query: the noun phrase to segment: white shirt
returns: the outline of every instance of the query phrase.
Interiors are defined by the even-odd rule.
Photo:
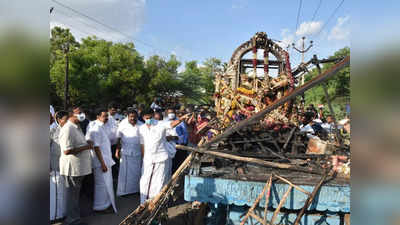
[[[325,129],[328,133],[332,133],[332,132],[334,128],[334,123],[324,123],[320,125],[322,126],[321,127]]]
[[[150,107],[150,108],[154,110],[161,109],[161,107],[154,102],[153,102]]]
[[[167,144],[166,135],[167,129],[171,129],[171,122],[154,121],[155,124],[153,124],[149,127],[145,125],[140,126],[139,131],[141,139],[141,142],[144,146],[144,161],[153,163],[160,162],[167,160],[169,156],[168,153],[168,148]]]
[[[106,165],[110,167],[115,164],[114,160],[112,159],[111,146],[106,129],[104,124],[98,120],[96,120],[90,127],[87,131],[86,136],[86,140],[90,140],[94,143],[94,147],[99,147],[103,157],[103,159]],[[93,166],[93,168],[96,168],[101,167],[101,164],[94,151],[94,150],[91,151]]]
[[[61,150],[60,165],[60,174],[67,176],[82,176],[90,174],[92,166],[89,150],[85,150],[77,154],[64,155],[64,151],[69,150],[87,145],[87,143],[81,129],[75,124],[67,120],[67,123],[61,128],[59,136],[59,142]]]
[[[134,156],[139,156],[141,155],[140,146],[140,138],[139,127],[140,125],[138,123],[134,126],[126,120],[127,121],[123,120],[119,125],[117,131],[117,138],[121,138],[121,154],[125,155]]]
[[[306,126],[302,125],[300,127],[300,132],[306,133],[306,136],[309,138],[314,138],[318,136],[315,136],[315,132],[311,125],[309,124],[305,125]]]
[[[111,145],[115,145],[117,142],[116,134],[118,127],[118,123],[116,119],[112,116],[109,114],[107,123],[105,125],[106,131],[111,143]]]
[[[122,120],[120,122],[118,126],[118,128],[121,124],[128,123],[129,123],[128,118],[127,116],[126,118],[125,118]],[[137,119],[136,125],[139,126],[143,125],[144,123],[138,120]]]
[[[167,144],[169,157],[173,159],[176,153],[176,142],[174,141],[168,141]],[[172,128],[167,129],[166,136],[175,136],[177,137],[178,135],[176,131],[176,127]],[[166,122],[170,123],[175,120],[170,120],[168,119],[163,122]]]

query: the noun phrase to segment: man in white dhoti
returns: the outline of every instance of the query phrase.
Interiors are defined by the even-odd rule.
[[[93,209],[96,211],[102,211],[107,210],[111,205],[116,213],[117,212],[115,204],[115,200],[112,177],[111,168],[115,163],[112,158],[111,151],[111,147],[110,140],[107,134],[105,126],[108,120],[108,115],[106,109],[96,109],[96,115],[97,119],[90,127],[86,134],[86,138],[89,142],[93,143],[94,149],[94,153],[92,150],[92,158],[94,178],[95,185],[94,192],[94,198]]]
[[[142,203],[158,194],[162,188],[168,181],[168,166],[167,161],[169,156],[168,154],[166,134],[167,130],[177,126],[182,121],[187,118],[188,115],[182,116],[179,120],[175,120],[171,122],[163,122],[152,119],[153,114],[153,110],[147,109],[144,113],[143,117],[145,121],[145,125],[141,126],[139,130],[141,137],[141,144],[143,144],[144,149],[144,153],[142,171],[142,175],[140,181],[140,198]]]
[[[68,120],[62,128],[60,129],[59,142],[61,150],[60,165],[60,173],[64,178],[66,190],[66,218],[63,225],[80,224],[80,211],[79,202],[80,190],[83,178],[92,172],[91,167],[92,167],[91,163],[90,152],[85,150],[93,149],[91,145],[87,143],[81,129],[79,127],[79,119],[70,111]]]
[[[55,126],[50,128],[50,220],[54,220],[59,219],[64,217],[66,212],[65,201],[65,194],[64,181],[60,176],[60,169],[59,164],[61,153],[59,142],[59,136],[60,130],[68,120],[68,112],[61,111],[54,114],[56,121]]]
[[[117,139],[116,158],[120,159],[120,164],[118,180],[117,192],[117,196],[127,195],[139,192],[139,183],[141,174],[142,160],[143,154],[142,156],[143,149],[141,149],[139,129],[138,118],[138,113],[134,110],[128,110],[127,114],[128,116],[126,121],[124,120],[120,123],[117,132]]]

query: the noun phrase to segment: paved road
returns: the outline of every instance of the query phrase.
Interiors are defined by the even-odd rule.
[[[128,215],[135,209],[136,209],[140,201],[139,194],[133,194],[135,195],[131,195],[122,197],[116,197],[116,202],[118,213],[119,214],[110,213],[112,214],[100,214],[92,212],[82,212],[83,216],[81,219],[82,221],[87,223],[90,225],[117,225]],[[57,222],[59,223],[54,223],[54,225],[60,225],[63,223],[61,222]],[[81,211],[85,211],[84,209]]]

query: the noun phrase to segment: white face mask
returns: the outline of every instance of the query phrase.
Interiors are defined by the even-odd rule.
[[[77,118],[80,122],[84,121],[85,119],[86,118],[84,113],[79,113],[81,114],[76,114]]]
[[[171,120],[175,119],[175,114],[173,113],[169,113],[168,116],[169,119]]]

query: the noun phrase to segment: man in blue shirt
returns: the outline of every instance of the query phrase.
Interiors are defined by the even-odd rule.
[[[188,139],[189,135],[187,130],[186,121],[185,121],[176,126],[176,132],[178,136],[177,144],[182,145],[187,145],[188,143]],[[186,158],[187,157],[187,153],[186,151],[178,150],[176,153],[174,159],[173,157],[172,174],[179,168],[179,167]],[[177,114],[178,118],[182,117],[184,114],[184,112],[180,111],[178,111]]]

